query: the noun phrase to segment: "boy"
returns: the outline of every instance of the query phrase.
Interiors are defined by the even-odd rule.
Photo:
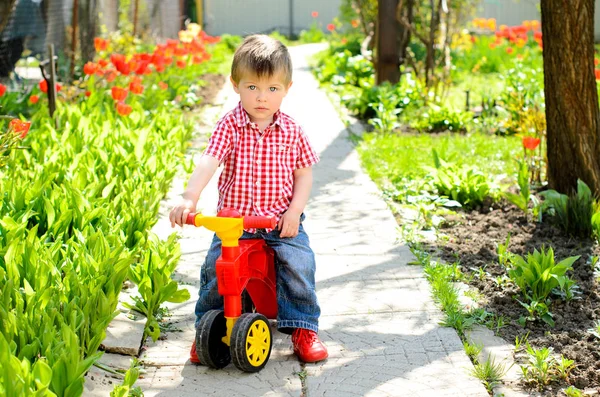
[[[263,238],[275,252],[277,274],[278,330],[291,335],[295,353],[302,362],[316,362],[328,358],[327,349],[317,336],[320,311],[315,291],[315,257],[301,223],[304,218],[303,211],[309,197],[312,184],[312,165],[320,161],[301,128],[293,119],[279,110],[282,101],[292,84],[292,63],[287,49],[281,42],[264,35],[254,35],[246,38],[234,55],[230,79],[236,93],[240,95],[240,104],[219,120],[204,153],[190,179],[182,200],[170,213],[171,225],[183,225],[188,214],[194,211],[200,195],[220,164],[224,166],[218,185],[219,195],[218,209],[234,208],[242,215],[276,216],[278,226],[273,230],[246,230],[241,238]],[[200,275],[201,286],[195,312],[197,325],[205,311],[223,308],[223,299],[218,293],[215,266],[222,244],[215,234]],[[199,363],[193,345],[191,353],[191,362]]]

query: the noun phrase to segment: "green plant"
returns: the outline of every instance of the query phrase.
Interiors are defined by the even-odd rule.
[[[582,397],[584,396],[583,392],[579,389],[573,386],[569,386],[568,388],[564,389],[563,390],[563,391],[567,397]]]
[[[189,300],[190,296],[188,289],[178,289],[178,283],[170,278],[180,258],[179,245],[175,244],[176,234],[172,234],[165,243],[161,241],[154,234],[150,234],[146,245],[142,250],[142,258],[139,263],[130,268],[130,279],[137,284],[141,297],[133,297],[135,304],[123,303],[127,307],[139,311],[147,317],[145,333],[150,336],[155,342],[161,333],[157,317],[160,310],[160,305],[165,302],[180,303]]]
[[[512,254],[508,251],[508,247],[510,242],[510,233],[508,233],[504,244],[499,243],[497,246],[497,252],[499,264],[505,268],[507,268],[511,258]]]
[[[595,211],[597,212],[592,216],[591,224],[592,222],[592,232],[595,239],[600,243],[600,210],[599,211]]]
[[[555,359],[551,355],[552,349],[547,347],[536,349],[527,344],[526,350],[527,354],[527,364],[520,366],[524,382],[530,385],[537,386],[540,390],[551,382],[553,378],[553,367],[555,363]]]
[[[549,310],[548,306],[545,302],[541,302],[534,300],[527,302],[517,301],[526,309],[528,313],[528,317],[523,317],[519,319],[519,323],[524,327],[527,320],[532,321],[540,319],[549,325],[554,326],[555,324],[552,313]]]
[[[473,208],[483,204],[488,197],[494,199],[496,192],[495,187],[485,174],[472,167],[460,167],[454,164],[448,163],[439,157],[436,149],[432,149],[435,168],[431,167],[424,167],[430,172],[429,176],[438,194],[446,196],[468,208]]]
[[[570,373],[575,367],[574,362],[574,360],[572,360],[568,359],[561,355],[560,359],[561,360],[556,363],[556,371],[557,377],[561,379],[566,381],[567,380]]]
[[[133,386],[137,380],[140,374],[139,364],[137,359],[131,360],[130,368],[126,372],[123,381],[121,385],[116,385],[114,389],[110,392],[110,397],[143,397],[144,394],[139,386],[135,387]]]
[[[527,364],[520,366],[522,373],[524,382],[529,385],[536,387],[541,390],[552,381],[560,379],[567,380],[570,373],[575,367],[573,360],[568,359],[561,355],[558,361],[552,354],[552,348],[547,347],[536,349],[527,343],[526,351],[527,353]]]
[[[483,344],[472,344],[464,340],[463,345],[463,346],[467,355],[471,360],[474,364],[478,362],[478,357],[481,352],[483,348]]]
[[[473,115],[469,112],[459,111],[455,111],[446,107],[430,104],[425,112],[424,112],[417,117],[410,123],[411,127],[421,132],[428,132],[432,133],[445,131],[458,132],[465,132],[467,123],[472,119]]]
[[[301,31],[298,39],[300,43],[306,44],[307,43],[316,43],[321,42],[325,40],[325,35],[315,18],[311,24],[309,29]]]
[[[588,332],[600,339],[600,320],[596,320],[596,321],[594,324],[593,328],[588,329]]]
[[[518,352],[525,343],[525,345],[528,343],[529,331],[524,335],[522,336],[517,335],[515,338],[515,352]]]
[[[573,264],[581,256],[571,256],[555,264],[554,252],[551,246],[546,251],[543,246],[539,252],[536,248],[533,253],[527,253],[527,260],[520,256],[515,254],[511,256],[510,261],[511,265],[508,271],[508,275],[519,288],[524,296],[533,301],[541,302],[545,301],[553,289],[557,287],[564,288],[565,284],[569,278],[565,275],[567,271],[571,269]]]
[[[591,237],[594,230],[594,226],[592,226],[592,219],[597,206],[597,201],[588,186],[582,181],[578,179],[577,184],[577,193],[568,196],[560,193],[554,190],[548,190],[540,193],[545,199],[542,208],[549,211],[551,215],[554,215],[554,220],[558,225],[562,229],[571,235],[581,237]]]
[[[377,103],[370,103],[369,106],[375,110],[375,117],[368,120],[368,123],[375,127],[375,131],[382,133],[387,133],[393,131],[400,126],[398,120],[398,116],[402,109],[397,107],[397,103],[392,99],[391,95],[387,95],[384,90],[392,91],[392,87],[388,85],[385,85],[381,92],[380,101]]]
[[[539,202],[535,195],[531,194],[529,182],[529,169],[528,164],[524,161],[517,161],[519,166],[518,169],[518,175],[517,180],[520,191],[519,195],[509,192],[504,192],[502,195],[528,215],[529,212],[528,207],[528,203],[532,200],[534,207],[534,216],[538,216],[538,221],[541,221],[541,211],[539,211]]]
[[[507,371],[506,365],[501,363],[496,364],[493,359],[489,358],[483,363],[479,363],[475,364],[473,370],[471,370],[471,375],[481,380],[487,391],[491,393],[495,386],[501,383],[503,377]]]

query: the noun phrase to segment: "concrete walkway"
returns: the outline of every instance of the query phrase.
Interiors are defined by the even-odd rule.
[[[170,306],[173,312],[172,320],[180,332],[168,332],[165,339],[149,345],[141,357],[147,372],[138,382],[146,396],[399,396],[488,396],[479,380],[467,375],[472,366],[455,331],[438,325],[441,315],[431,300],[429,287],[420,267],[406,265],[413,258],[408,248],[397,242],[397,224],[375,185],[361,169],[357,155],[348,139],[348,134],[335,109],[310,73],[305,57],[322,47],[309,45],[291,48],[294,61],[294,84],[282,108],[304,126],[322,161],[314,169],[315,182],[311,200],[306,211],[307,218],[304,224],[317,257],[317,290],[322,309],[320,335],[329,348],[330,358],[323,363],[303,365],[292,354],[290,337],[274,331],[275,341],[270,361],[259,374],[242,373],[231,364],[221,371],[193,365],[188,360],[188,352],[195,335],[193,312],[199,284],[199,270],[211,238],[211,231],[187,227],[181,233],[182,260],[176,275],[190,290],[192,299],[184,304]],[[201,199],[200,207],[205,214],[213,214],[216,203],[216,177]],[[215,110],[214,118],[235,106],[238,100],[228,84],[219,97],[223,106]],[[163,238],[173,232],[167,220],[170,203],[167,199],[155,231]],[[171,201],[183,188],[183,179],[174,184]],[[205,126],[209,131],[214,119]]]

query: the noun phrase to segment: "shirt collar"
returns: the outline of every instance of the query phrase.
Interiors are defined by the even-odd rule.
[[[248,125],[251,121],[248,114],[243,107],[240,100],[234,112],[236,123],[238,127],[242,128]],[[273,120],[272,125],[279,125],[281,129],[281,122],[280,124],[281,118],[280,116],[282,111],[278,110],[273,116]]]

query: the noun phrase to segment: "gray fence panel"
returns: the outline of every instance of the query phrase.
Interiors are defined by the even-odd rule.
[[[276,30],[284,34],[290,33],[290,3],[293,7],[293,26],[294,34],[299,34],[301,30],[308,29],[315,19],[310,14],[316,10],[319,14],[316,20],[324,31],[327,24],[339,15],[341,0],[205,0],[204,4],[205,30],[212,35],[230,34],[245,35],[256,33],[267,33]]]

